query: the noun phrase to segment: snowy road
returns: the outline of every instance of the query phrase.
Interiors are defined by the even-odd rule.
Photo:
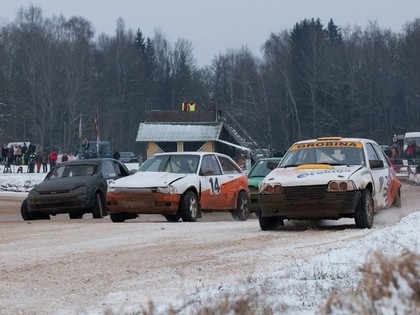
[[[19,208],[23,195],[10,196],[0,194],[0,314],[73,314],[77,313],[100,314],[107,310],[117,311],[132,305],[146,305],[151,299],[156,303],[187,300],[203,288],[213,286],[221,290],[232,284],[249,281],[252,277],[268,275],[287,266],[293,266],[301,259],[306,260],[315,255],[344,245],[350,240],[360,239],[373,231],[395,224],[417,206],[420,187],[404,185],[403,193],[403,208],[388,210],[376,215],[374,228],[370,230],[355,229],[353,220],[325,221],[326,225],[311,230],[306,222],[289,222],[277,231],[262,232],[255,216],[244,222],[233,221],[230,215],[221,213],[204,214],[200,221],[193,223],[180,222],[170,223],[160,216],[145,216],[119,224],[110,222],[109,218],[94,220],[87,214],[80,220],[70,220],[67,215],[59,215],[48,221],[25,222],[20,218]]]

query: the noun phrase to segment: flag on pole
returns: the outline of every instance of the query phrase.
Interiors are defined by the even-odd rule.
[[[79,126],[79,139],[81,139],[82,135],[82,115],[80,115]]]

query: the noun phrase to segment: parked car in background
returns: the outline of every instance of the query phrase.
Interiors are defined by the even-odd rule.
[[[194,222],[201,217],[203,212],[220,211],[230,211],[234,219],[244,221],[249,217],[249,192],[246,176],[237,164],[229,157],[223,154],[208,152],[175,152],[155,154],[143,163],[136,174],[129,177],[116,180],[110,183],[107,195],[107,203],[112,222],[123,222],[127,219],[135,218],[140,214],[161,214],[169,221],[178,221],[181,217],[183,221]]]
[[[133,152],[119,152],[120,156],[119,160],[124,163],[139,163],[139,159],[135,156]]]
[[[79,219],[86,213],[92,213],[93,218],[101,218],[108,215],[106,204],[106,194],[109,181],[130,175],[130,173],[124,164],[119,161],[109,158],[97,159],[90,159],[76,160],[60,163],[50,170],[45,179],[31,190],[21,206],[21,216],[25,220],[49,219],[50,215],[54,215],[62,213],[68,213],[71,219]]]
[[[257,156],[259,159],[263,158],[267,158],[271,156],[271,151],[268,149],[257,149],[255,152]]]
[[[268,174],[262,182],[260,187],[259,204],[261,211],[259,222],[262,230],[269,230],[274,228],[286,219],[327,219],[354,218],[356,226],[360,228],[371,228],[374,220],[374,212],[392,206],[401,207],[401,185],[389,160],[377,143],[369,139],[330,137],[303,141],[293,144],[283,158],[279,166]]]
[[[248,184],[250,192],[250,200],[251,204],[250,208],[251,212],[259,213],[258,197],[259,195],[259,185],[266,175],[270,173],[274,169],[278,166],[282,158],[278,157],[274,158],[263,158],[257,161],[252,167],[250,171],[247,176],[248,176]]]

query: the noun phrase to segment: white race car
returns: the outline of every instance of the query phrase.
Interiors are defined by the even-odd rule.
[[[283,158],[279,166],[267,175],[260,185],[259,190],[259,204],[261,211],[259,222],[262,230],[270,230],[283,223],[285,219],[301,220],[312,219],[338,219],[346,217],[354,218],[357,228],[371,228],[373,224],[374,211],[392,206],[401,207],[401,197],[400,193],[401,183],[397,178],[391,163],[377,143],[368,139],[331,137],[302,141],[293,144]]]
[[[234,219],[243,221],[247,220],[250,211],[249,196],[249,190],[247,182],[247,177],[236,163],[228,156],[219,153],[209,152],[174,152],[156,154],[151,157],[140,167],[139,171],[123,180],[110,183],[107,194],[107,203],[112,222],[122,222],[128,219],[135,218],[139,214],[162,214],[169,221],[177,221],[181,218],[185,221],[194,222],[200,217],[202,212],[219,211],[230,211]]]

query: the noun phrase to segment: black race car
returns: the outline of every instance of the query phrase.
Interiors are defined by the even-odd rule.
[[[130,172],[124,164],[112,158],[87,159],[64,162],[57,165],[50,170],[43,182],[37,185],[29,192],[28,196],[23,202],[21,206],[21,216],[25,220],[49,219],[50,215],[54,215],[62,213],[68,213],[71,219],[79,219],[86,213],[92,213],[93,218],[101,218],[108,215],[106,203],[106,194],[108,186],[108,181],[130,175]]]

